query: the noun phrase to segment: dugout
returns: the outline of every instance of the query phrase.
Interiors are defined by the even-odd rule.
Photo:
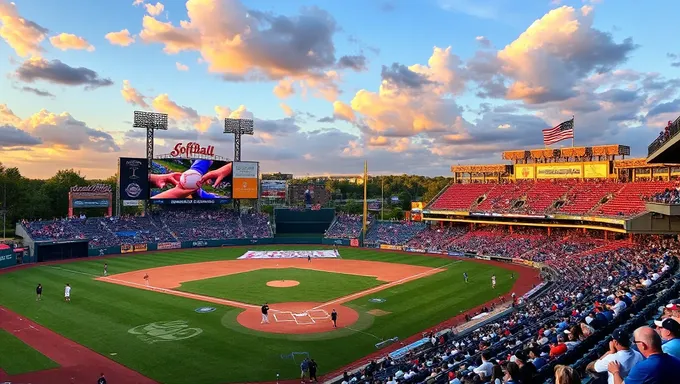
[[[38,262],[54,261],[80,258],[88,257],[88,240],[83,240],[81,241],[49,242],[35,242],[35,256]]]
[[[316,210],[303,209],[276,208],[274,211],[274,220],[277,234],[317,234],[322,236],[332,223],[335,216],[335,210],[332,208],[324,208]]]

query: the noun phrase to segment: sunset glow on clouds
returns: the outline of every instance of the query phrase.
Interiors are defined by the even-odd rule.
[[[144,156],[144,131],[131,128],[133,110],[148,110],[169,114],[169,131],[157,132],[156,154],[168,153],[176,142],[196,141],[216,147],[217,154],[231,158],[234,138],[224,134],[224,118],[254,118],[256,134],[243,139],[243,159],[261,161],[263,171],[303,174],[361,173],[363,160],[368,160],[372,172],[447,175],[451,163],[499,163],[502,150],[542,147],[540,130],[575,116],[577,145],[630,144],[634,155],[641,155],[667,122],[680,115],[680,47],[662,44],[674,34],[672,23],[656,22],[680,11],[680,4],[666,0],[652,8],[631,0],[588,2],[527,0],[521,8],[511,2],[482,0],[474,2],[442,1],[414,3],[394,0],[372,3],[353,1],[339,2],[215,0],[108,2],[87,2],[76,6],[64,1],[37,4],[0,0],[0,56],[6,59],[0,103],[0,162],[7,166],[19,166],[23,175],[46,178],[63,168],[81,169],[88,177],[108,177],[114,173],[118,156]]]

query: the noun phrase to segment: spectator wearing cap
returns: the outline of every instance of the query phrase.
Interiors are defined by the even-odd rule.
[[[672,318],[667,318],[662,321],[655,321],[656,329],[663,342],[662,348],[663,352],[680,359],[680,324]]]
[[[629,384],[668,383],[676,383],[680,369],[680,360],[663,352],[662,349],[662,341],[659,335],[654,329],[645,326],[635,330],[634,335],[634,342],[645,360],[635,364],[629,372],[624,383]],[[618,361],[609,362],[608,370],[614,378],[614,384],[622,384],[624,381],[621,375],[621,365]]]
[[[531,360],[530,360],[537,370],[540,370],[547,362],[546,358],[542,355],[538,349],[538,348],[534,347],[529,350],[529,356]]]
[[[666,306],[666,309],[670,311],[670,318],[671,316],[676,322],[680,323],[680,305],[671,303]]]
[[[620,364],[620,368],[619,373],[622,379],[625,379],[633,366],[644,359],[639,352],[631,350],[631,341],[629,335],[619,328],[613,332],[612,339],[609,343],[609,350],[597,360],[593,361],[587,366],[586,371],[600,374],[607,372],[609,363],[616,361]],[[615,384],[614,376],[610,373],[608,373],[608,384]]]

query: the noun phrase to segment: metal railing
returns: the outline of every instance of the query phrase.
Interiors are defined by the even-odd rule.
[[[651,143],[648,147],[648,156],[650,156],[667,142],[677,135],[680,131],[680,117],[678,117],[671,125],[664,129],[664,133]],[[668,132],[665,132],[667,128]]]

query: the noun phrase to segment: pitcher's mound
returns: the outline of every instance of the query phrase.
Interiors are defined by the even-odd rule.
[[[292,280],[277,280],[275,281],[270,281],[266,283],[267,286],[272,287],[281,288],[292,287],[296,286],[300,284],[298,281]]]

